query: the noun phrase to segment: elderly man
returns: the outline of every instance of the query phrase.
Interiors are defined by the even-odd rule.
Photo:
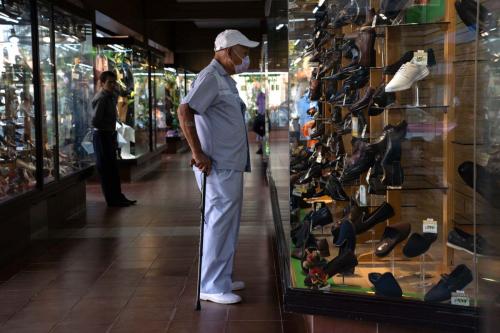
[[[201,299],[223,304],[231,304],[241,302],[241,297],[232,292],[244,288],[243,281],[232,281],[233,259],[237,243],[241,214],[243,194],[243,172],[250,172],[250,166],[247,134],[244,114],[246,107],[239,96],[235,81],[229,76],[247,70],[250,62],[248,54],[249,48],[256,47],[259,43],[250,40],[237,30],[226,30],[218,35],[215,41],[215,56],[209,65],[201,71],[193,83],[192,88],[179,107],[178,112],[181,127],[189,144],[192,154],[192,165],[199,188],[201,189],[202,174],[207,173],[206,207],[205,214],[205,229],[201,278]]]

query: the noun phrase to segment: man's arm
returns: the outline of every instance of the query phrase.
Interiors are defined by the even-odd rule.
[[[211,161],[207,155],[202,151],[201,145],[196,129],[194,117],[194,111],[190,109],[188,104],[181,104],[178,109],[177,112],[181,128],[187,140],[192,153],[192,159],[191,163],[193,164],[203,172],[209,175],[211,168]]]

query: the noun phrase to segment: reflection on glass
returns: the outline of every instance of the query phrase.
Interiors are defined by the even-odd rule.
[[[94,93],[93,62],[92,29],[90,22],[76,17],[64,11],[58,9],[54,11],[55,37],[55,48],[56,66],[59,148],[59,171],[62,178],[91,164],[93,151],[90,136],[92,112],[91,103]]]
[[[176,111],[179,104],[179,91],[177,87],[177,77],[175,69],[169,68],[165,68],[161,65],[156,73],[155,80],[156,85],[155,90],[156,95],[155,99],[159,105],[155,108],[156,122],[156,146],[158,147],[166,144],[166,136],[178,136],[176,130],[178,126]]]
[[[0,7],[0,49],[2,53],[0,60],[0,201],[8,199],[34,188],[36,184],[35,175],[35,138],[32,76],[33,72],[31,29],[31,23],[29,1],[22,0],[20,1],[12,1]]]
[[[54,87],[55,82],[53,73],[54,64],[52,63],[51,32],[51,14],[49,6],[45,4],[39,3],[38,13],[39,17],[39,43],[40,63],[41,105],[42,130],[43,150],[44,161],[43,166],[44,183],[46,183],[54,180],[56,176],[56,171],[55,167],[56,155],[55,151],[56,147],[56,129],[54,99],[55,92]]]
[[[119,123],[117,127],[121,158],[126,159],[134,159],[149,151],[149,89],[147,52],[143,48],[124,46],[118,44],[98,45],[96,60],[96,75],[100,75],[103,71],[109,70],[117,73],[118,93],[117,111]]]

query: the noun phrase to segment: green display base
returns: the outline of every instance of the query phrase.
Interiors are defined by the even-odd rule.
[[[405,15],[405,22],[408,23],[424,24],[425,23],[433,23],[441,21],[443,19],[445,12],[445,0],[428,0],[428,5],[416,5],[412,6],[406,10]]]
[[[373,288],[367,288],[359,286],[347,285],[343,285],[335,284],[333,279],[331,277],[328,281],[330,288],[330,292],[341,292],[361,294],[374,295],[375,291]],[[291,266],[293,281],[295,281],[295,285],[293,287],[300,289],[310,289],[304,283],[305,275],[302,271],[301,263],[299,259],[291,258]],[[423,295],[415,293],[408,293],[404,292],[403,295],[404,298],[423,300]]]

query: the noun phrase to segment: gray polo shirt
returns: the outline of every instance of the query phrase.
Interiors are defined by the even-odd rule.
[[[250,171],[250,163],[247,132],[244,114],[247,107],[239,96],[236,83],[217,60],[213,59],[209,65],[200,72],[193,83],[187,96],[182,100],[182,104],[188,104],[190,108],[196,111],[195,118],[196,128],[203,151],[210,157],[215,169],[226,169],[240,171]]]

